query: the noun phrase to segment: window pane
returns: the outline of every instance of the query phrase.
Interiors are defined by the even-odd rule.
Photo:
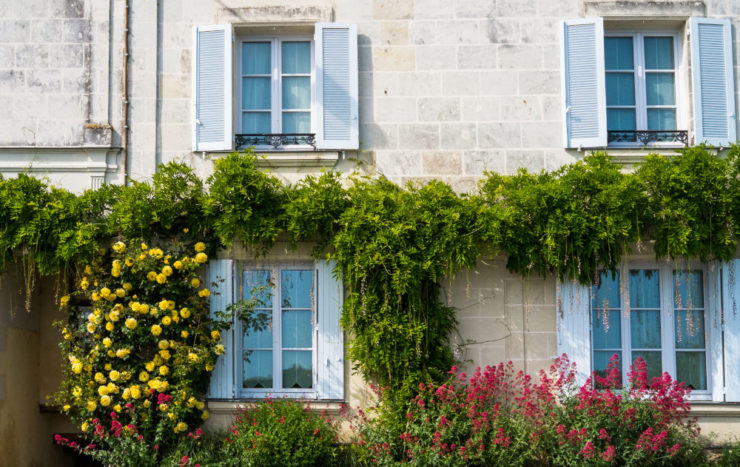
[[[282,74],[311,74],[310,65],[311,61],[310,52],[310,42],[282,42]]]
[[[612,37],[608,37],[604,39],[605,47],[605,66],[606,70],[633,70],[633,45],[632,38],[628,37],[622,38]]]
[[[648,106],[655,105],[675,105],[675,81],[673,73],[646,73],[646,101]]]
[[[273,342],[272,327],[270,323],[265,329],[258,331],[251,329],[244,329],[243,336],[243,348],[247,349],[252,348],[273,348]],[[254,314],[265,313],[268,317],[268,321],[271,316],[271,311],[267,310],[254,310]]]
[[[606,312],[599,310],[592,310],[592,336],[594,349],[617,349],[621,348],[621,319],[619,310],[614,310]]]
[[[604,378],[607,376],[607,370],[610,358],[616,354],[619,360],[618,363],[619,376],[618,379],[618,387],[621,387],[621,376],[622,370],[621,366],[622,358],[621,352],[605,351],[594,351],[594,371],[597,376]]]
[[[242,78],[242,108],[245,110],[271,110],[271,82],[270,78]]]
[[[258,43],[244,43],[242,49],[242,66],[243,74],[271,74],[271,44],[268,42],[260,42]]]
[[[703,297],[703,271],[699,270],[690,271],[684,270],[674,271],[674,303],[676,308],[704,308]]]
[[[647,109],[648,121],[648,130],[677,130],[676,113],[675,109]]]
[[[282,84],[282,109],[310,109],[311,105],[310,100],[310,78],[306,77],[284,77]]]
[[[662,69],[674,69],[674,62],[673,37],[647,37],[644,39],[645,55],[645,66],[647,70]]]
[[[607,124],[608,130],[635,130],[636,126],[635,111],[632,109],[607,109]]]
[[[696,390],[707,390],[706,373],[706,361],[705,352],[676,352],[676,379],[685,383],[687,387],[690,387]]]
[[[661,348],[661,337],[660,314],[660,310],[640,311],[631,310],[630,317],[631,342],[632,348],[641,349]]]
[[[271,114],[268,112],[246,112],[242,114],[242,133],[251,134],[256,134],[271,133]]]
[[[631,73],[606,73],[606,90],[607,106],[631,106],[635,105],[635,96],[634,75]]]
[[[257,308],[271,308],[272,304],[272,292],[271,275],[269,270],[245,270],[243,277],[244,282],[243,286],[244,294],[243,298],[248,299],[255,298],[258,303]]]
[[[283,112],[282,133],[311,133],[311,118],[309,112]]]
[[[311,363],[312,351],[283,351],[283,388],[295,388],[304,389],[312,387],[312,365]]]
[[[654,377],[660,377],[662,374],[662,359],[661,352],[657,351],[632,351],[633,364],[632,365],[634,369],[637,369],[637,365],[635,362],[640,356],[647,366],[647,380],[648,384]]]
[[[705,349],[705,337],[704,314],[703,310],[677,310],[675,313],[675,324],[676,348],[681,349]]]
[[[302,311],[284,311],[282,318],[282,344],[283,348],[308,348],[312,347],[312,334],[311,311],[308,310]]]
[[[272,361],[272,351],[262,351],[245,352],[243,363],[243,388],[273,388]]]
[[[312,275],[310,270],[283,270],[281,282],[282,287],[281,291],[282,303],[282,308],[297,308],[312,309]]]
[[[660,308],[659,272],[656,270],[629,270],[629,284],[630,306],[633,308]]]
[[[594,286],[593,289],[592,308],[619,308],[621,305],[619,281],[620,279],[618,270],[613,276],[612,273],[607,271],[601,271],[598,287]]]

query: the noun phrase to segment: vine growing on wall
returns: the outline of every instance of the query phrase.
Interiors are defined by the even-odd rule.
[[[601,152],[553,172],[532,173],[522,169],[514,175],[486,174],[475,194],[457,194],[446,184],[436,180],[422,186],[399,186],[383,178],[343,177],[331,171],[287,186],[257,166],[253,153],[234,153],[216,161],[213,175],[203,181],[185,164],[170,163],[161,167],[151,182],[122,187],[109,185],[77,196],[24,174],[0,182],[0,270],[17,258],[25,263],[29,290],[36,272],[45,275],[70,272],[116,239],[204,241],[209,254],[238,240],[260,254],[267,254],[281,235],[293,246],[305,241],[314,244],[314,255],[334,258],[346,289],[342,323],[349,332],[348,354],[359,372],[404,397],[418,382],[442,379],[453,359],[448,340],[455,326],[455,311],[440,301],[441,279],[473,266],[483,255],[505,254],[509,271],[522,276],[556,274],[559,278],[591,283],[601,269],[614,270],[631,248],[652,244],[656,257],[728,259],[735,254],[740,213],[740,148],[734,147],[721,159],[700,145],[671,158],[651,156],[632,173],[626,173]]]

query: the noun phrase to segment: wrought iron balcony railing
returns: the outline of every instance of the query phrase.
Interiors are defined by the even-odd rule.
[[[651,143],[662,142],[676,142],[681,143],[685,146],[688,145],[688,131],[682,130],[632,130],[628,131],[624,130],[610,130],[608,133],[608,143],[639,143],[643,145],[647,145]]]
[[[316,149],[316,143],[315,134],[295,133],[285,133],[281,134],[235,134],[235,140],[236,150],[252,146],[271,146],[275,149],[288,145],[309,145]]]

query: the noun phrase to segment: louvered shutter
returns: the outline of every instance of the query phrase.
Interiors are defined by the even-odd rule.
[[[562,86],[564,117],[564,144],[566,148],[584,148],[605,147],[607,142],[606,97],[605,87],[603,22],[602,17],[564,21],[562,25],[561,44]]]
[[[233,302],[234,294],[233,260],[209,260],[207,286],[213,290],[210,299],[210,311],[212,319],[217,319],[216,312],[225,311],[227,306]],[[225,348],[225,353],[218,357],[214,370],[212,371],[210,385],[208,394],[209,398],[234,399],[233,342],[233,325],[229,330],[222,332],[222,343]]]
[[[712,400],[716,402],[720,402],[724,400],[724,387],[723,368],[724,364],[722,338],[722,329],[723,329],[721,304],[722,304],[722,293],[721,274],[722,264],[718,261],[713,261],[708,264],[707,272],[708,282],[707,286],[708,292],[708,299],[706,302],[706,308],[707,314],[705,319],[708,333],[708,340],[709,360],[708,375],[711,382],[712,394]]]
[[[317,390],[319,399],[330,400],[344,400],[344,334],[339,322],[343,300],[343,284],[333,276],[333,270],[336,264],[332,261],[319,260],[316,262],[317,268],[318,294],[317,301],[318,314],[317,325],[318,329],[317,356]]]
[[[740,259],[735,259],[722,264],[722,303],[724,322],[724,368],[726,396],[726,402],[740,402],[740,276]]]
[[[715,146],[726,146],[736,141],[736,117],[734,93],[734,81],[733,46],[731,32],[731,24],[729,19],[713,19],[692,17],[690,21],[691,60],[694,101],[695,144],[708,143]]]
[[[576,363],[576,383],[581,386],[591,374],[591,350],[590,327],[590,292],[589,287],[581,285],[576,282],[569,281],[567,282],[559,282],[557,286],[557,346],[559,355],[566,354],[571,362]]]
[[[357,33],[356,24],[324,23],[316,23],[315,28],[315,60],[317,83],[316,87],[317,107],[316,123],[317,133],[317,149],[358,149],[359,145]]]
[[[193,27],[193,59],[192,64],[193,86],[193,151],[232,150],[233,133],[232,126],[232,50],[233,34],[231,24]]]

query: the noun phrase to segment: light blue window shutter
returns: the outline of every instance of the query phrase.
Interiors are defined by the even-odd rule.
[[[334,277],[333,272],[336,265],[335,261],[317,260],[317,267],[318,294],[317,301],[317,325],[318,329],[317,354],[317,390],[319,399],[334,400],[344,400],[344,334],[339,322],[340,318],[343,300],[343,287],[342,282]]]
[[[708,299],[706,303],[706,324],[708,332],[709,365],[708,370],[709,381],[711,381],[712,396],[712,400],[716,402],[720,402],[724,400],[724,387],[723,368],[724,364],[722,338],[722,293],[721,274],[722,264],[718,261],[713,261],[709,263],[707,272],[708,282],[707,286],[708,292]]]
[[[216,312],[225,311],[227,306],[233,302],[234,292],[233,260],[209,260],[207,285],[212,291],[210,298],[210,310],[212,318],[216,319]],[[225,348],[225,353],[219,357],[212,372],[208,396],[209,398],[234,399],[234,362],[233,327],[222,333],[222,343]]]
[[[579,386],[585,383],[591,372],[590,306],[590,291],[588,286],[584,286],[572,281],[557,283],[557,346],[559,355],[566,354],[571,362],[576,363],[576,381]]]
[[[317,23],[315,26],[316,106],[317,149],[358,149],[359,143],[358,84],[357,31],[355,24],[328,23]]]
[[[731,34],[731,24],[729,19],[714,19],[691,17],[690,22],[691,59],[694,103],[695,143],[708,143],[715,146],[726,146],[736,141],[736,117],[734,93],[734,85],[733,44]]]
[[[233,34],[231,24],[193,27],[193,59],[192,64],[193,86],[193,151],[228,150],[232,149],[233,132],[232,127],[232,52]]]
[[[740,402],[740,276],[740,259],[735,259],[722,264],[722,313],[724,320],[724,367],[726,395],[726,402]]]
[[[562,87],[564,116],[564,144],[566,148],[586,148],[605,147],[607,143],[607,133],[603,22],[602,18],[586,18],[588,19],[567,20],[562,23],[561,48]]]

